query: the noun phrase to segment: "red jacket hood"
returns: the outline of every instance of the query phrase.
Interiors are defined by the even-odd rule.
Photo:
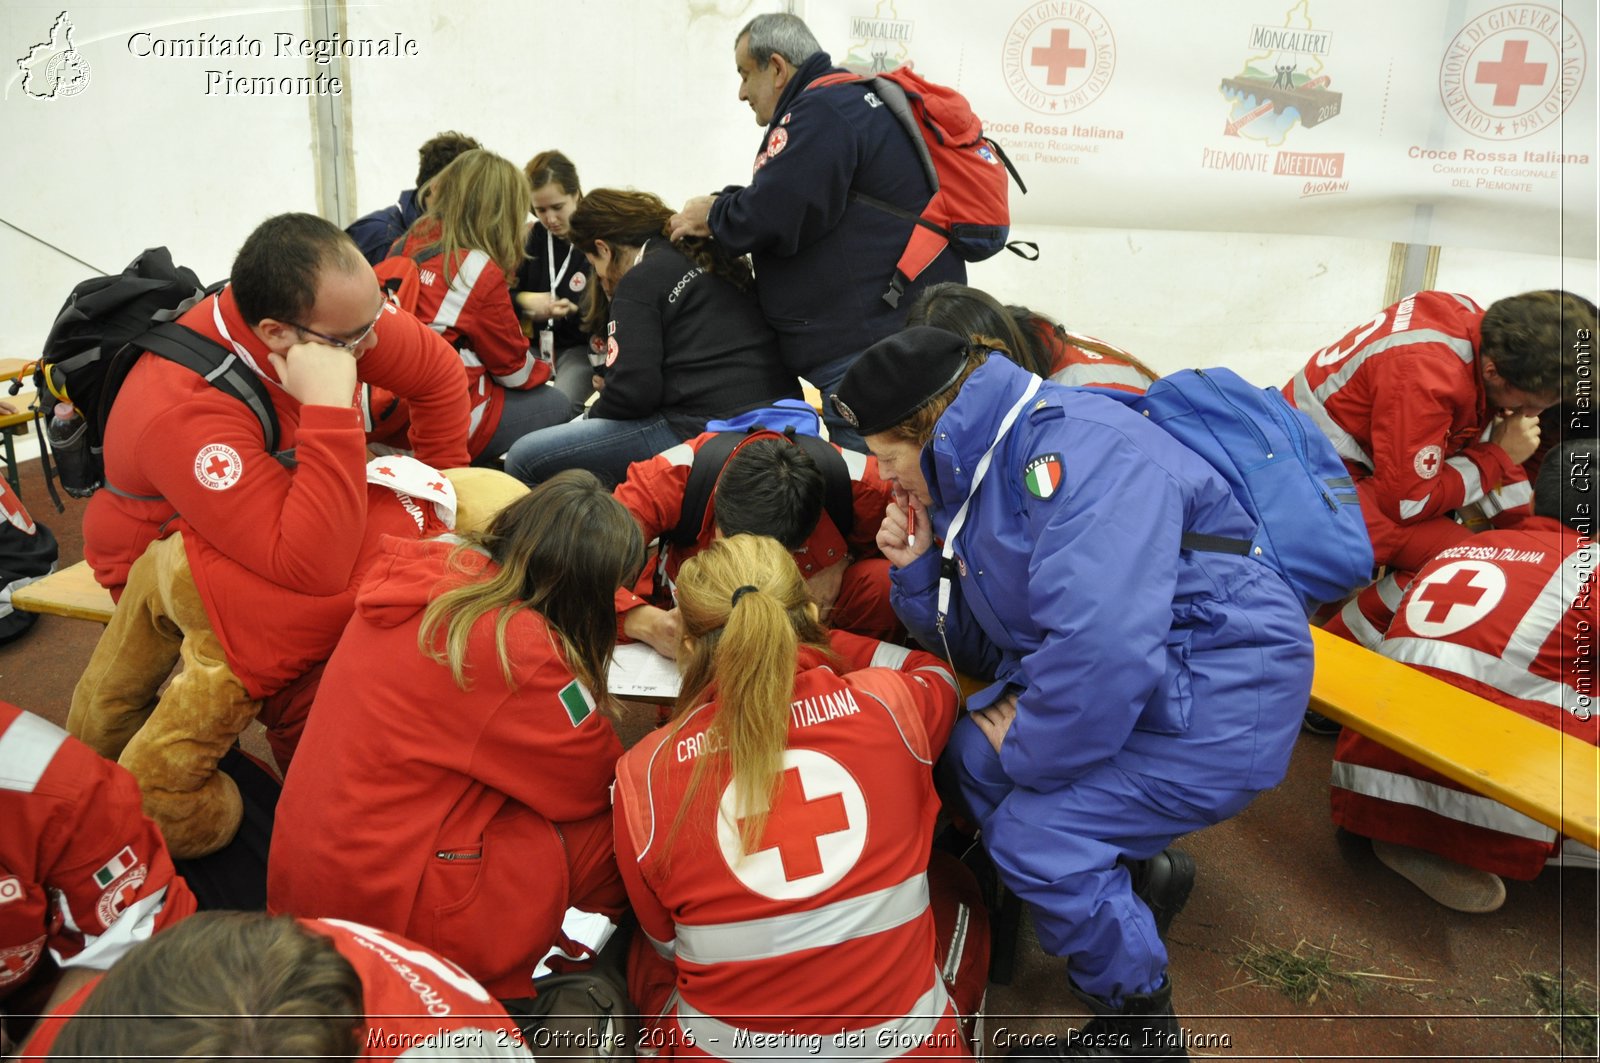
[[[452,535],[419,541],[385,535],[356,598],[356,613],[377,627],[391,628],[409,622],[441,591],[464,581],[480,578],[493,569],[493,563],[476,549],[457,549],[462,541]]]

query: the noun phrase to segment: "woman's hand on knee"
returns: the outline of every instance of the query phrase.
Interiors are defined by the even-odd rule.
[[[1016,716],[1016,693],[1009,693],[993,704],[983,709],[971,713],[974,722],[986,736],[997,753],[1000,752],[1004,738]]]

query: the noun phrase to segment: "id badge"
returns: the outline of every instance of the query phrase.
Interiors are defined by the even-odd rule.
[[[541,360],[547,363],[553,362],[555,348],[553,330],[549,328],[539,329],[539,351]]]

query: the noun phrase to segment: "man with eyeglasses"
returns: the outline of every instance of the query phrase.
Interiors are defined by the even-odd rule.
[[[468,401],[464,371],[453,349],[417,319],[389,304],[371,268],[341,229],[311,214],[285,214],[267,220],[248,237],[235,259],[230,285],[182,315],[180,323],[231,351],[266,383],[279,427],[278,450],[269,452],[257,413],[186,368],[148,353],[131,370],[109,417],[105,448],[106,488],[91,499],[84,520],[85,557],[120,604],[75,692],[68,729],[139,778],[147,809],[179,859],[204,857],[232,841],[262,775],[230,751],[238,734],[261,712],[279,766],[286,766],[321,669],[353,609],[355,590],[381,535],[439,535],[448,525],[428,499],[450,506],[440,469],[467,466]],[[410,403],[409,436],[417,461],[368,462],[366,423],[357,395],[362,383],[385,389]],[[182,665],[158,700],[154,693],[176,659]]]

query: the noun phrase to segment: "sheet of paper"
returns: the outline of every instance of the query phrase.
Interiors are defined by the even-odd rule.
[[[680,677],[675,662],[661,655],[645,643],[629,643],[616,645],[609,674],[608,690],[615,696],[671,699],[677,696],[680,686]]]

